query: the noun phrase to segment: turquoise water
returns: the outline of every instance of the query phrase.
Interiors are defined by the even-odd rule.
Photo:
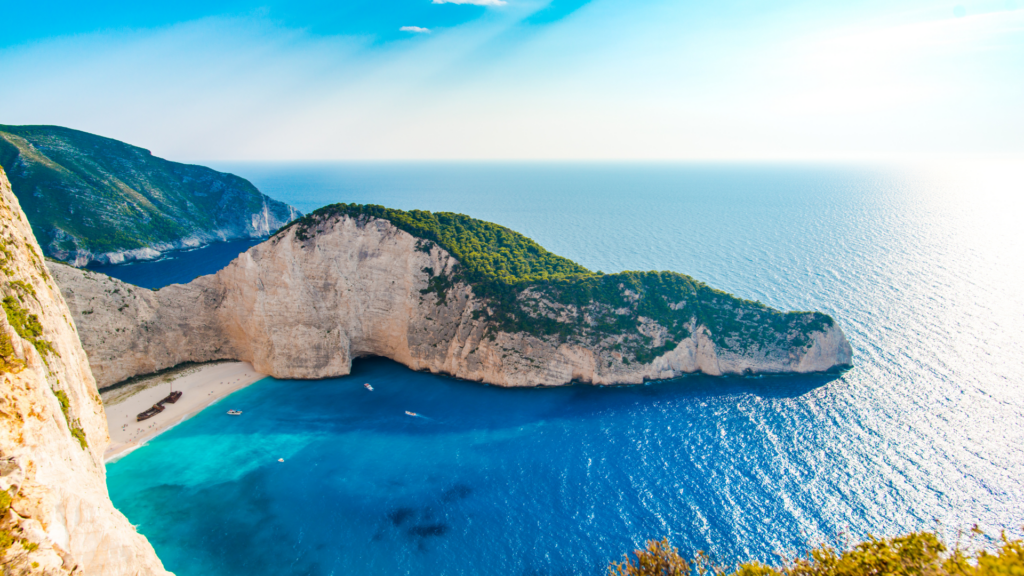
[[[649,538],[667,536],[684,551],[708,550],[722,562],[795,553],[822,541],[934,528],[950,535],[977,522],[985,531],[1019,530],[1024,521],[1024,302],[1019,296],[1024,260],[1024,239],[1018,231],[1023,179],[1020,168],[927,169],[757,166],[364,164],[216,166],[249,177],[260,189],[305,211],[330,201],[370,201],[403,208],[448,209],[502,223],[595,270],[664,269],[683,271],[720,288],[786,309],[820,309],[835,315],[853,344],[855,368],[841,375],[741,379],[696,377],[632,388],[502,389],[417,373],[380,358],[357,361],[350,377],[315,382],[266,379],[232,396],[107,468],[113,501],[152,542],[168,568],[181,576],[245,574],[600,574],[607,562]],[[240,419],[223,415],[229,407],[245,411]]]

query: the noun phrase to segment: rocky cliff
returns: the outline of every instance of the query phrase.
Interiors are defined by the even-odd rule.
[[[217,274],[150,292],[96,273],[50,264],[80,328],[82,341],[100,387],[181,363],[227,358],[249,361],[258,371],[281,378],[320,378],[348,374],[353,357],[382,355],[410,367],[503,386],[560,385],[575,381],[599,384],[637,383],[700,371],[711,375],[823,371],[851,364],[851,349],[836,322],[820,313],[785,313],[714,290],[688,277],[672,273],[595,274],[547,252],[513,231],[458,215],[373,210],[344,206],[321,210],[246,252]],[[520,270],[518,278],[487,270]]]
[[[152,156],[150,151],[111,139],[56,126],[0,126],[0,165],[6,170],[36,236],[47,255],[82,267],[90,262],[111,263],[154,258],[167,251],[232,239],[265,237],[302,214],[289,206],[265,196],[245,179],[200,166],[180,164]]]
[[[124,575],[167,574],[150,545],[113,506],[107,494],[102,456],[109,441],[103,408],[71,314],[46,267],[38,244],[2,170],[0,170],[0,290],[5,314],[0,314],[0,516],[0,559],[4,574],[40,573],[51,574]]]

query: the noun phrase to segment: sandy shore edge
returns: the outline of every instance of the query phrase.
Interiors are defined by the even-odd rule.
[[[104,454],[105,462],[110,463],[140,447],[153,438],[238,390],[266,377],[266,375],[256,372],[248,362],[225,362],[200,366],[176,375],[154,377],[158,381],[130,394],[121,393],[105,394],[104,405],[111,442]],[[136,415],[144,411],[166,396],[172,388],[182,392],[182,397],[174,404],[165,404],[165,410],[153,417],[142,422],[136,422]]]

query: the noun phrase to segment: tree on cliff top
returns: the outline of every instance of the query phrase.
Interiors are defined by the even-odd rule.
[[[592,343],[623,334],[634,335],[619,344],[619,352],[640,363],[648,363],[689,336],[692,323],[706,327],[718,348],[740,350],[759,348],[789,349],[810,346],[810,333],[823,331],[834,324],[832,317],[818,312],[784,312],[719,291],[689,276],[671,271],[596,273],[568,259],[549,252],[533,240],[511,229],[461,214],[418,210],[402,211],[381,206],[340,203],[322,207],[278,232],[294,228],[297,240],[307,242],[323,231],[322,226],[333,218],[348,217],[364,224],[375,219],[385,220],[418,239],[417,248],[428,252],[435,243],[454,257],[459,263],[451,277],[433,275],[426,292],[436,292],[438,304],[445,304],[445,291],[459,280],[471,286],[476,296],[491,302],[490,320],[499,331],[572,339]],[[652,319],[668,331],[659,346],[638,334],[644,318]],[[564,308],[556,311],[540,309],[540,298]]]

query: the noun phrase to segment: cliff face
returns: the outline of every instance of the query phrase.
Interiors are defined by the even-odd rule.
[[[295,225],[246,252],[217,274],[201,277],[186,285],[173,285],[155,292],[134,287],[105,276],[51,263],[51,268],[81,329],[81,337],[100,387],[183,362],[228,358],[249,361],[256,370],[280,378],[320,378],[348,374],[353,357],[372,355],[388,357],[412,368],[505,386],[560,385],[575,381],[599,384],[636,383],[689,373],[726,374],[823,371],[851,363],[851,350],[840,328],[829,320],[804,336],[794,335],[783,343],[726,347],[696,315],[672,330],[687,337],[671,341],[668,327],[626,306],[619,310],[597,310],[599,304],[575,308],[551,300],[542,289],[525,289],[516,296],[523,314],[547,315],[555,326],[596,326],[598,313],[636,318],[638,328],[630,333],[610,334],[585,330],[547,334],[508,330],[496,320],[493,300],[480,297],[458,274],[460,264],[448,251],[405,232],[386,219],[337,215],[317,221],[315,234]],[[753,304],[737,308],[738,299],[726,296],[721,310],[740,315],[769,309]],[[621,285],[625,300],[639,302],[640,297]],[[638,341],[657,353],[647,358],[637,349]],[[665,308],[684,310],[686,303],[676,301]]]
[[[264,237],[301,215],[293,208],[264,195],[245,179],[199,166],[176,163],[152,156],[148,150],[87,133],[54,126],[0,126],[0,165],[6,170],[36,236],[47,255],[82,267],[90,262],[113,263],[158,257],[162,252],[232,239]]]
[[[71,314],[42,259],[41,250],[2,170],[0,170],[0,285],[5,313],[0,314],[0,510],[0,552],[5,574],[27,573],[109,575],[167,574],[150,545],[113,506],[107,494],[102,456],[109,441],[103,408]]]

